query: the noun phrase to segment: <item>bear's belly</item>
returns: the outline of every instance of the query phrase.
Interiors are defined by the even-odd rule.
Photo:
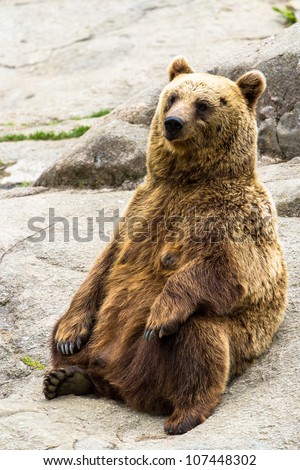
[[[155,244],[147,241],[137,244],[127,239],[120,248],[117,259],[111,269],[107,280],[104,301],[98,313],[97,321],[94,327],[90,348],[92,361],[102,365],[104,376],[106,371],[118,370],[118,375],[122,374],[119,368],[122,364],[122,370],[126,370],[127,366],[133,359],[140,340],[144,341],[143,334],[153,303],[161,293],[169,277],[178,271],[187,260],[185,247],[181,244],[166,243],[162,240]]]

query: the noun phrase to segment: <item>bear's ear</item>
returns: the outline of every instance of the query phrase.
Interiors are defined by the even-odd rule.
[[[186,74],[195,72],[193,68],[189,65],[186,59],[182,56],[176,56],[171,62],[168,69],[169,80],[171,81],[177,76],[181,74]]]
[[[248,72],[243,75],[237,80],[237,84],[239,87],[244,97],[245,98],[250,109],[254,109],[258,99],[264,91],[266,87],[266,80],[264,76],[261,72],[257,70],[252,71]]]

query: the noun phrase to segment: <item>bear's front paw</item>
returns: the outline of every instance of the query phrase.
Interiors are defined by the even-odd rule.
[[[71,355],[79,351],[82,347],[87,341],[89,337],[90,333],[90,325],[86,324],[87,323],[74,324],[69,321],[62,319],[57,329],[54,339],[54,343],[57,351],[65,355]]]
[[[151,317],[146,326],[144,333],[144,337],[146,340],[150,340],[157,335],[160,339],[164,336],[172,335],[173,334],[177,331],[179,327],[179,323],[177,320],[173,320],[166,322],[162,324],[159,324],[156,322],[151,321]]]

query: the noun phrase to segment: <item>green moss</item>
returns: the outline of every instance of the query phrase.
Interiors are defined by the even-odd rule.
[[[0,138],[0,142],[13,142],[26,140],[29,138],[23,134],[7,134],[1,137]]]
[[[112,111],[109,109],[102,109],[98,111],[90,114],[90,115],[85,116],[81,117],[77,116],[70,118],[73,120],[79,120],[84,119],[95,118],[102,117],[110,113]]]
[[[104,116],[110,113],[111,110],[109,109],[103,109],[93,113],[89,116],[86,116],[92,118],[96,118]]]
[[[30,187],[32,184],[32,182],[28,181],[24,181],[22,182],[18,183],[17,182],[16,187]]]
[[[81,126],[69,131],[65,131],[57,132],[51,131],[47,132],[41,131],[36,131],[36,132],[29,135],[28,138],[30,140],[59,140],[71,138],[76,138],[81,136],[90,128],[87,126]]]
[[[35,369],[39,370],[43,370],[45,369],[45,365],[43,365],[40,361],[36,361],[34,360],[29,356],[25,356],[21,358],[21,361],[26,365]]]
[[[87,126],[80,126],[70,131],[65,131],[57,132],[51,131],[47,132],[41,131],[37,131],[28,135],[20,134],[8,134],[0,137],[0,142],[11,142],[27,140],[60,140],[72,138],[76,138],[82,136],[91,127]]]
[[[285,8],[280,8],[276,6],[274,6],[272,7],[273,11],[274,11],[280,14],[285,20],[287,25],[289,26],[294,24],[298,21],[296,16],[294,7],[291,5],[287,4]]]

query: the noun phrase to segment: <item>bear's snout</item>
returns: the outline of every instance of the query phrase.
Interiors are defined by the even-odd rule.
[[[165,136],[169,141],[171,141],[177,138],[181,131],[184,125],[184,123],[182,119],[178,117],[172,116],[170,116],[165,119],[164,123],[165,131],[166,131]]]

